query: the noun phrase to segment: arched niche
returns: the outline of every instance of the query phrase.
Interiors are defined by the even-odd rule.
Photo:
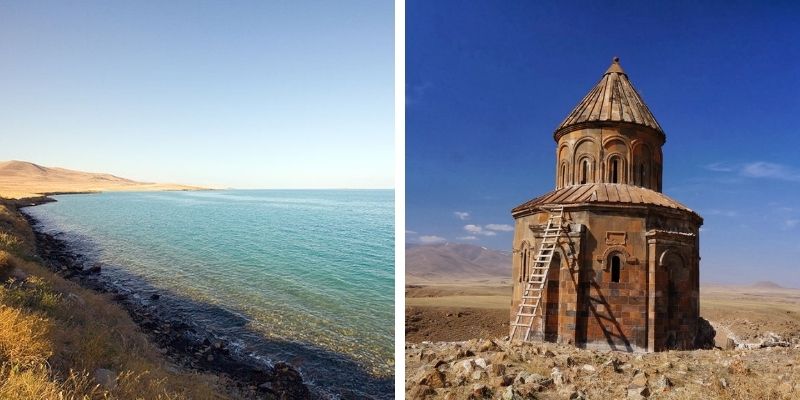
[[[605,182],[610,183],[627,183],[627,162],[624,154],[615,152],[608,154],[605,162],[606,168]]]
[[[662,291],[661,308],[665,313],[665,318],[663,322],[665,339],[664,346],[668,349],[678,348],[681,341],[679,334],[683,323],[682,318],[691,307],[691,278],[686,255],[680,250],[672,248],[663,251],[658,260],[660,271],[655,272],[662,274],[662,279],[657,278],[657,290]]]
[[[569,173],[571,163],[570,158],[571,153],[568,144],[563,144],[559,146],[557,153],[557,188],[562,188],[567,186],[571,184]]]
[[[627,158],[629,146],[624,136],[617,135],[607,137],[603,141],[603,148],[606,153],[617,153],[622,154]]]
[[[652,187],[653,161],[653,154],[651,148],[645,143],[640,142],[633,145],[631,164],[632,162],[632,181],[634,185],[650,188]]]
[[[680,251],[674,248],[669,248],[664,250],[659,257],[658,262],[658,267],[672,268],[680,266],[684,266],[688,265],[687,261],[687,257]]]
[[[596,182],[596,162],[594,157],[590,154],[580,154],[577,159],[575,180],[576,178],[576,184],[587,184]]]

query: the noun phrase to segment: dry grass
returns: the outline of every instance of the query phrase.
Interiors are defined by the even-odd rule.
[[[40,316],[28,314],[17,308],[0,305],[0,356],[3,362],[12,362],[18,366],[34,366],[45,363],[53,354],[52,344],[48,339],[52,331],[53,326],[52,322]]]
[[[169,364],[134,323],[126,312],[108,297],[91,292],[52,273],[36,262],[33,256],[32,234],[26,222],[13,208],[0,202],[0,312],[0,399],[215,399],[225,397],[217,391],[218,380],[215,376],[180,372]],[[117,372],[115,383],[104,386],[94,380],[94,373],[99,367]]]

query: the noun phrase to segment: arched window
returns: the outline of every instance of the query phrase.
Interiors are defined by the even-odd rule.
[[[647,179],[646,181],[647,173],[646,168],[644,163],[642,163],[639,168],[639,185],[642,186],[647,186]]]
[[[609,183],[619,183],[621,163],[618,157],[612,157],[609,162]]]
[[[566,163],[562,163],[561,168],[561,185],[559,186],[563,187],[567,186],[567,165]]]
[[[584,158],[581,162],[581,175],[580,184],[585,184],[588,182],[589,170],[589,160]]]
[[[615,283],[621,282],[620,281],[621,265],[621,261],[619,255],[613,255],[610,260],[611,272],[611,281]]]
[[[521,267],[520,282],[524,282],[527,281],[528,271],[527,273],[528,265],[528,249],[526,245],[522,250],[521,255]]]

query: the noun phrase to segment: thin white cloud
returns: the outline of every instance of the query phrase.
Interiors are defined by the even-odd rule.
[[[736,169],[734,167],[726,163],[721,162],[717,162],[715,163],[709,164],[705,166],[706,169],[717,172],[732,172]]]
[[[737,211],[731,210],[711,209],[706,212],[706,213],[710,215],[716,215],[728,217],[737,217],[740,215]]]
[[[424,235],[419,237],[419,241],[422,243],[427,244],[442,243],[446,241],[447,240],[443,237],[438,236],[434,235]]]
[[[484,230],[484,228],[478,225],[470,224],[466,225],[465,225],[463,229],[468,232],[474,235],[492,236],[496,236],[496,232],[489,230]]]
[[[454,214],[458,219],[463,220],[468,220],[470,216],[469,212],[467,212],[455,211]]]
[[[459,237],[456,239],[461,240],[475,240],[479,239],[475,236],[462,236],[464,237]]]
[[[407,230],[404,232],[408,235],[416,235],[418,232],[411,230]]]
[[[800,182],[800,172],[788,166],[779,164],[761,161],[744,164],[740,172],[742,176],[756,178],[768,178],[791,181]]]
[[[471,224],[469,224],[464,226],[464,230],[468,232],[477,233],[481,232],[482,230],[483,229],[479,226]]]
[[[784,221],[784,227],[787,229],[791,229],[799,225],[800,225],[800,219],[788,219]]]
[[[510,225],[506,224],[488,224],[484,226],[484,227],[489,230],[496,231],[509,232],[514,230],[514,227]]]
[[[756,161],[737,164],[719,163],[713,163],[705,166],[706,169],[714,172],[735,173],[740,177],[760,179],[772,179],[796,182],[800,182],[800,170],[791,166],[775,163],[763,161]],[[733,184],[739,181],[734,181]]]

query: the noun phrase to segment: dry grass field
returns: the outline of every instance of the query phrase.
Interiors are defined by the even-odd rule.
[[[718,345],[725,345],[728,336],[737,341],[753,341],[772,331],[782,337],[800,336],[800,290],[796,289],[711,285],[702,285],[701,290],[701,316],[712,322],[718,334]],[[410,326],[412,333],[407,335],[407,341],[416,342],[427,340],[447,341],[452,340],[464,340],[464,335],[441,324],[442,320],[433,316],[463,313],[467,312],[477,320],[486,320],[488,326],[494,326],[493,334],[485,338],[504,337],[507,333],[511,287],[494,284],[486,286],[474,283],[462,286],[434,283],[427,285],[410,285],[406,287],[406,307],[412,311],[407,313],[407,332]],[[415,315],[417,320],[409,321],[409,315]],[[506,329],[497,324],[502,320]],[[420,336],[420,332],[427,333],[429,336]]]

